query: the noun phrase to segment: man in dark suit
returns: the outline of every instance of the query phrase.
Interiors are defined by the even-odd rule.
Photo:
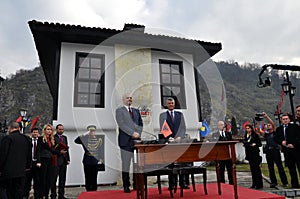
[[[180,139],[185,137],[186,129],[186,127],[184,117],[182,113],[174,110],[175,106],[175,100],[172,98],[168,98],[166,102],[166,105],[168,109],[167,111],[160,114],[159,119],[160,124],[160,128],[162,128],[164,121],[166,120],[172,132],[172,134],[166,138],[169,138]]]
[[[125,193],[130,193],[130,181],[129,174],[130,164],[132,160],[133,154],[133,147],[134,145],[133,140],[140,139],[143,128],[143,122],[139,110],[131,107],[132,103],[132,97],[128,94],[124,94],[122,98],[123,102],[123,106],[116,109],[116,120],[119,127],[118,143],[120,148],[122,165],[122,178],[124,190]],[[135,174],[133,177],[133,187],[135,190]]]
[[[39,132],[38,128],[32,128],[31,130],[31,134],[30,141],[32,144],[31,143],[32,160],[31,169],[27,171],[26,170],[26,174],[25,189],[23,194],[23,198],[29,198],[29,193],[31,189],[31,183],[33,179],[34,198],[39,198],[39,184],[40,168],[40,164],[37,163],[37,141],[39,136]]]
[[[166,105],[168,109],[168,110],[160,114],[159,119],[160,124],[160,128],[161,130],[165,120],[167,122],[172,132],[172,134],[165,138],[169,139],[169,141],[174,141],[172,140],[178,141],[183,138],[185,137],[186,131],[186,127],[184,117],[182,113],[174,110],[175,106],[175,100],[172,98],[168,98],[166,101]],[[184,189],[189,189],[189,175],[184,175],[183,178],[183,182],[180,182],[180,186],[183,186]],[[169,189],[173,189],[174,184],[176,175],[174,176],[169,176]],[[168,167],[173,167],[174,165],[172,164]]]
[[[277,143],[281,145],[285,160],[285,165],[288,167],[291,178],[291,182],[292,188],[299,188],[298,175],[297,176],[296,165],[298,169],[299,174],[300,172],[300,157],[299,152],[298,152],[300,148],[299,146],[300,134],[299,135],[300,130],[298,125],[291,123],[290,122],[290,118],[288,114],[282,114],[281,119],[282,125],[277,128],[276,131],[276,136],[275,136]]]
[[[0,147],[0,176],[1,180],[4,180],[7,192],[8,198],[14,198],[21,199],[23,195],[24,186],[25,180],[25,171],[30,169],[31,163],[31,144],[28,138],[24,135],[20,133],[20,125],[16,122],[11,122],[8,129],[9,134],[2,139]]]
[[[51,186],[51,198],[56,198],[57,194],[56,193],[56,185],[57,177],[59,178],[58,187],[58,199],[65,199],[65,186],[66,178],[67,166],[70,162],[70,158],[69,154],[68,149],[62,149],[58,155],[57,156],[57,164],[54,168],[54,178],[53,182]],[[60,143],[64,144],[62,145],[64,146],[68,146],[68,142],[67,138],[64,134],[63,136],[64,131],[64,127],[61,123],[56,126],[56,133],[54,136],[55,146],[56,146]]]
[[[1,179],[1,176],[0,178],[0,198],[3,199],[7,199],[6,189],[5,188],[5,184],[4,180]],[[4,132],[0,132],[0,148],[1,146],[1,142],[2,138],[6,135]]]
[[[218,127],[218,132],[216,132],[213,134],[212,135],[212,140],[217,141],[228,141],[232,140],[232,136],[231,132],[228,132],[223,121],[219,121],[217,125]],[[225,167],[226,167],[228,175],[229,184],[233,185],[232,168],[232,161],[230,160],[221,160],[223,161],[219,161],[220,169],[220,181],[223,183],[225,183]]]

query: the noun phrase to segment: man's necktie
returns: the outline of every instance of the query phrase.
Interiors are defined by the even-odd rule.
[[[37,145],[36,141],[37,143],[36,138],[34,138],[34,146],[33,144],[34,150],[34,154],[33,159],[36,160],[36,154],[37,149]]]
[[[173,111],[170,112],[170,113],[172,121],[173,122],[174,122],[174,118]]]
[[[287,125],[283,125],[283,131],[285,140],[286,138],[286,131]]]
[[[63,143],[63,139],[62,135],[59,135],[60,141],[61,142]]]
[[[131,107],[127,108],[129,109],[129,113],[131,117],[133,116],[132,112]]]
[[[225,137],[225,133],[226,132],[222,131],[222,137],[226,138]]]

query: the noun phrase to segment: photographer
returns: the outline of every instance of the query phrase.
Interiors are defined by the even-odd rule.
[[[275,173],[274,167],[274,163],[276,164],[280,177],[282,183],[284,187],[287,187],[288,183],[286,175],[282,164],[280,150],[280,146],[276,143],[275,138],[276,127],[274,123],[270,117],[264,112],[262,112],[263,117],[267,119],[268,121],[266,131],[264,131],[261,129],[259,129],[261,134],[265,139],[266,141],[266,145],[265,145],[263,150],[266,155],[267,165],[268,163],[269,174],[271,182],[270,188],[276,188],[277,184],[277,179]]]

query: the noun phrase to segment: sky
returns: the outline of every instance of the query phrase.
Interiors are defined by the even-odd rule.
[[[241,64],[247,63],[268,64],[285,64],[300,65],[300,1],[292,0],[217,0],[91,0],[1,0],[0,5],[1,12],[0,25],[0,75],[5,78],[21,69],[33,69],[39,65],[39,60],[31,32],[28,25],[28,21],[35,20],[43,22],[48,22],[114,29],[122,30],[125,23],[141,24],[146,26],[146,32],[154,34],[164,34],[170,36],[177,36],[211,42],[222,42],[222,50],[213,57],[213,61],[235,61]]]

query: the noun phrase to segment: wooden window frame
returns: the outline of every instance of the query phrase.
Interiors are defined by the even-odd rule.
[[[103,54],[83,53],[81,52],[76,52],[75,70],[74,85],[74,107],[81,107],[100,108],[104,108],[104,104],[105,104],[104,100],[105,88],[105,55]],[[80,78],[79,75],[79,70],[80,68],[87,69],[89,73],[89,78]],[[96,93],[91,92],[90,87],[91,87],[91,83],[101,84],[100,85],[100,92],[94,92]],[[79,95],[82,94],[87,94],[88,98],[87,100],[88,102],[87,104],[83,104],[79,102]],[[86,82],[88,85],[88,90],[84,92],[80,92],[79,89],[79,83]],[[92,79],[91,77],[92,73],[92,70],[100,70],[100,79]],[[100,59],[100,66],[99,68],[93,67],[91,66],[91,62],[92,58],[95,59]],[[80,58],[88,59],[88,67],[80,67],[79,64]],[[94,94],[99,95],[99,103],[91,103],[90,97]]]
[[[175,102],[175,109],[187,109],[186,102],[185,88],[184,79],[183,62],[181,61],[159,59],[159,64],[160,82],[161,107],[167,108],[165,102],[166,104],[166,99],[170,97],[174,98]],[[177,74],[173,73],[171,69],[172,65],[178,65],[179,70]],[[170,72],[163,71],[162,64],[165,64],[170,65]],[[163,75],[169,75],[170,82],[166,84],[163,80]],[[165,95],[163,90],[168,88],[167,87],[171,88],[171,94],[169,95]],[[178,88],[179,90],[180,95],[178,96],[173,93],[172,92],[172,88]],[[179,76],[179,83],[174,83],[173,80],[176,77],[174,76]],[[178,81],[178,77],[177,78]]]

